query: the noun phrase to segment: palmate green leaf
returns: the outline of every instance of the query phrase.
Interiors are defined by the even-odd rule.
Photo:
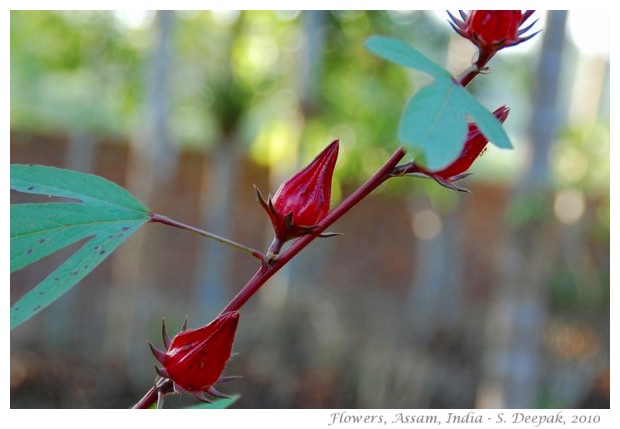
[[[101,177],[52,167],[41,166],[11,165],[11,188],[18,191],[79,199],[83,203],[64,203],[16,204],[11,206],[11,272],[20,269],[68,245],[88,238],[81,248],[11,307],[11,328],[21,324],[49,305],[73,287],[109,255],[128,237],[149,220],[149,210],[123,188]]]
[[[399,137],[408,149],[419,149],[424,152],[426,165],[429,170],[436,171],[446,167],[458,157],[466,140],[468,125],[468,116],[470,116],[487,139],[500,148],[512,148],[510,141],[500,121],[474,98],[466,89],[459,84],[451,81],[435,81],[417,92],[410,100],[404,110],[399,125]]]
[[[141,213],[148,213],[148,209],[127,190],[112,182],[102,177],[70,170],[47,166],[14,164],[10,166],[11,189],[21,192],[71,198],[77,199],[92,205],[116,206],[121,209]]]
[[[461,150],[467,134],[466,110],[457,87],[448,82],[442,81],[436,81],[417,92],[407,105],[401,119],[399,129],[399,137],[406,145],[408,149],[421,149],[424,153],[427,167],[432,170],[437,170],[444,167],[457,158]]]
[[[504,129],[501,122],[488,110],[483,106],[468,92],[463,87],[464,96],[464,100],[467,104],[467,111],[484,136],[497,147],[507,149],[512,149],[512,145],[509,138]]]
[[[373,36],[366,41],[366,47],[379,56],[400,65],[427,73],[434,77],[435,81],[417,92],[408,102],[403,112],[399,125],[399,138],[407,149],[414,151],[420,150],[424,155],[427,168],[433,172],[446,167],[458,157],[466,139],[469,116],[473,120],[487,139],[500,148],[512,148],[511,143],[500,121],[474,98],[469,92],[452,77],[450,73],[401,40],[380,36]]]
[[[398,39],[382,36],[373,36],[366,40],[365,45],[367,49],[379,56],[400,65],[411,68],[416,69],[429,74],[439,81],[451,80],[451,74],[418,51],[406,43]]]
[[[96,206],[74,203],[41,203],[39,204],[12,204],[11,209],[11,272],[18,270],[50,254],[71,244],[88,237],[94,237],[102,231],[104,227],[118,225],[119,233],[123,233],[133,222],[140,222],[144,220],[144,215],[136,212],[119,211],[116,207]]]

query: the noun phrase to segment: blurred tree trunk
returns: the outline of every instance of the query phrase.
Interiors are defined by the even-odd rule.
[[[201,226],[218,235],[234,239],[234,227],[232,221],[237,205],[235,197],[240,172],[239,165],[241,161],[239,154],[241,143],[238,131],[239,122],[247,106],[247,98],[234,75],[233,55],[234,43],[243,30],[245,15],[243,10],[231,28],[227,43],[227,58],[224,64],[225,74],[222,82],[211,82],[214,87],[216,110],[219,115],[221,138],[205,159],[201,188],[200,214]],[[227,246],[212,240],[205,239],[201,241],[196,268],[196,282],[195,289],[196,299],[193,313],[205,323],[223,307],[228,294],[235,293],[235,288],[230,284],[235,250]]]
[[[303,11],[303,32],[299,52],[297,89],[299,94],[300,102],[299,108],[303,119],[302,125],[309,118],[317,113],[317,96],[324,65],[325,33],[326,11]],[[263,292],[261,302],[272,310],[283,307],[290,289],[295,284],[301,287],[310,281],[321,281],[322,270],[317,273],[316,266],[323,266],[329,258],[329,251],[325,251],[325,246],[332,244],[325,239],[305,249],[303,257],[294,259],[277,273],[271,281],[272,285]],[[304,166],[299,163],[301,148],[298,140],[290,143],[297,145],[296,151],[297,155],[296,162],[291,162],[291,168],[271,168],[270,173],[270,189],[275,191],[285,179]],[[273,232],[270,227],[267,232],[267,243],[273,238]]]
[[[132,146],[127,167],[127,188],[139,199],[150,207],[156,207],[155,201],[165,192],[171,177],[175,174],[177,155],[170,141],[169,120],[170,102],[169,91],[171,63],[172,65],[171,39],[174,20],[174,11],[158,11],[156,17],[154,30],[155,38],[151,60],[146,70],[146,99],[144,127],[130,142]],[[110,356],[123,357],[129,364],[128,374],[141,377],[140,371],[133,371],[132,366],[143,370],[145,365],[141,359],[135,357],[134,347],[144,342],[142,338],[135,338],[141,317],[139,299],[144,287],[156,284],[149,266],[151,248],[150,243],[151,237],[139,232],[115,252],[113,263],[113,278],[109,304],[107,333],[104,344],[105,350]],[[153,300],[155,288],[150,287],[148,292]]]
[[[435,212],[428,201],[418,201],[411,209],[412,222],[415,222],[415,216],[417,212],[424,211],[429,214],[433,213],[436,217],[438,230],[436,235],[417,239],[416,246],[413,281],[409,303],[412,330],[420,340],[431,341],[435,335],[463,326],[461,322],[463,297],[463,247],[462,220],[459,210],[452,209],[446,213]],[[435,228],[435,224],[429,227]]]
[[[201,227],[205,227],[210,231],[224,237],[232,238],[234,231],[232,220],[236,205],[235,194],[238,181],[240,157],[238,153],[239,141],[238,136],[234,135],[224,136],[222,140],[209,154],[206,158],[203,173],[202,193],[200,204],[200,211]],[[193,312],[199,320],[206,323],[210,317],[216,314],[225,304],[226,292],[233,290],[230,280],[233,258],[235,250],[215,241],[203,239],[200,246],[198,263],[196,265],[197,282],[196,287],[196,304]]]
[[[431,216],[436,216],[439,229],[436,235],[424,237],[416,234],[412,281],[408,299],[408,309],[410,328],[418,340],[426,342],[448,337],[443,334],[451,332],[459,332],[449,337],[464,338],[462,334],[465,327],[462,322],[464,303],[464,295],[463,224],[461,196],[457,194],[455,203],[448,209],[438,210],[427,197],[417,194],[409,208],[412,226],[416,221],[416,214],[424,212]],[[452,33],[447,46],[446,68],[450,70],[463,70],[471,65],[471,47],[466,39]],[[425,228],[428,236],[428,226],[418,225],[417,228]]]
[[[528,168],[514,191],[512,204],[507,213],[506,235],[502,239],[502,250],[498,267],[500,282],[494,292],[487,316],[481,380],[476,406],[486,408],[525,408],[536,407],[544,364],[543,359],[542,340],[548,317],[547,293],[548,279],[557,247],[557,232],[551,219],[553,195],[550,191],[549,178],[549,153],[557,127],[558,119],[558,91],[562,69],[562,56],[565,44],[566,11],[549,11],[542,35],[543,43],[536,77],[530,133],[530,160]]]
[[[318,86],[319,86],[323,72],[324,65],[325,33],[325,25],[327,17],[327,12],[319,10],[317,11],[304,11],[302,46],[300,50],[299,67],[300,76],[299,81],[299,88],[302,114],[307,118],[315,114],[318,108],[317,103]]]
[[[444,387],[445,391],[454,392],[462,391],[465,387],[462,382],[463,366],[470,364],[456,352],[464,349],[466,338],[471,338],[468,330],[472,324],[463,319],[466,304],[464,276],[464,240],[462,195],[448,195],[444,197],[456,199],[448,202],[449,207],[441,208],[442,203],[433,204],[430,198],[417,194],[409,208],[411,220],[416,238],[414,256],[412,264],[412,281],[407,302],[407,308],[409,328],[420,350],[427,350],[433,358],[429,362],[429,375],[441,374],[442,382],[451,384]],[[447,49],[446,68],[450,70],[463,70],[471,65],[471,47],[467,45],[467,41],[455,34],[450,37]],[[427,389],[425,400],[430,404],[435,393]],[[440,392],[445,404],[453,403],[449,397]],[[436,235],[430,232],[436,227]],[[446,359],[449,354],[450,360]]]

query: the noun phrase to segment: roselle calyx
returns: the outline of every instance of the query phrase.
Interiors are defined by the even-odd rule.
[[[479,48],[479,57],[486,61],[501,49],[519,44],[533,37],[537,32],[527,35],[523,35],[532,28],[536,21],[526,27],[522,27],[534,12],[532,9],[524,12],[520,10],[473,10],[468,15],[464,11],[460,11],[461,20],[448,12],[451,19],[450,24],[457,33],[470,41]]]
[[[457,186],[456,182],[470,175],[467,171],[473,163],[484,151],[488,143],[488,140],[474,123],[469,123],[466,141],[458,157],[451,163],[447,166],[439,170],[431,171],[421,166],[414,164],[405,172],[411,175],[428,177],[433,179],[441,185],[450,189],[464,192],[468,192],[467,189]],[[510,110],[507,106],[502,106],[493,112],[494,115],[502,124],[508,116]]]
[[[190,393],[198,399],[205,402],[211,401],[207,394],[216,397],[228,397],[214,388],[215,384],[227,381],[232,377],[221,377],[225,367],[231,355],[233,343],[239,319],[239,314],[236,310],[222,314],[205,326],[188,331],[185,324],[180,332],[171,339],[167,335],[165,325],[162,325],[162,336],[166,350],[162,351],[148,343],[155,357],[163,367],[161,368],[156,366],[156,370],[162,378],[172,380],[174,391],[180,394],[185,393]]]
[[[268,251],[267,258],[271,259],[278,255],[283,244],[287,241],[312,232],[329,211],[333,173],[337,159],[339,147],[339,140],[334,140],[308,165],[285,181],[278,189],[273,197],[265,201],[260,192],[256,189],[258,200],[267,213],[274,228],[275,237]],[[325,234],[321,236],[329,236],[333,234]]]

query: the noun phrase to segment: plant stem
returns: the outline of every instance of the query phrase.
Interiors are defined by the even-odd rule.
[[[260,260],[262,265],[264,263],[265,257],[262,252],[228,239],[198,228],[177,221],[156,213],[150,213],[150,222],[160,223],[186,230],[230,246],[236,249],[240,250],[253,256]]]
[[[469,67],[458,76],[456,80],[464,87],[468,85],[476,76],[488,70],[486,69],[486,65],[495,54],[495,51],[479,51],[477,60],[473,65]]]
[[[163,396],[169,393],[173,392],[173,382],[168,379],[164,379],[160,378],[150,390],[131,408],[136,409],[146,409],[150,408],[153,404],[157,403],[161,393],[162,396],[162,404],[158,403],[158,407],[163,404]]]
[[[149,390],[132,408],[137,409],[146,409],[148,408],[157,401],[158,395],[157,388],[153,385]]]
[[[327,228],[378,187],[386,180],[391,177],[392,169],[393,170],[406,153],[402,147],[397,150],[394,153],[382,167],[365,183],[330,212],[317,226],[312,232],[298,239],[284,252],[276,259],[270,263],[262,266],[223,310],[221,314],[231,311],[237,311],[258,291],[263,284],[295,256],[322,233]]]

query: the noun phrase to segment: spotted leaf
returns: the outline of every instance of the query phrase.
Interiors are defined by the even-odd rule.
[[[69,245],[82,240],[86,240],[79,249],[42,281],[12,306],[10,312],[12,328],[29,319],[67,292],[98,265],[143,224],[149,221],[149,210],[123,188],[101,177],[52,167],[29,165],[11,165],[11,188],[21,192],[76,199],[82,202],[62,202],[15,204],[11,205],[10,249],[11,257],[11,272],[21,269]]]

